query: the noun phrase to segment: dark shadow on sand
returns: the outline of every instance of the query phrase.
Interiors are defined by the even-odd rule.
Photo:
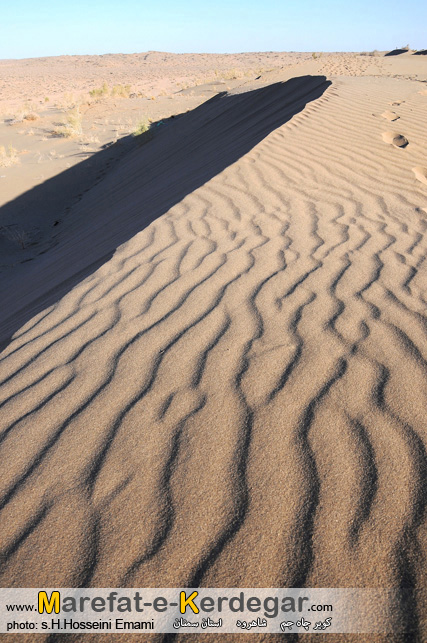
[[[41,255],[0,275],[0,298],[3,302],[0,318],[0,351],[5,348],[16,331],[35,315],[54,303],[111,258],[117,248],[195,190],[242,157],[270,133],[288,121],[310,102],[320,97],[331,84],[324,76],[302,76],[247,92],[236,94],[219,94],[192,111],[167,121],[163,126],[155,129],[153,138],[141,147],[124,140],[119,145],[129,150],[105,176],[87,192],[55,230],[60,230],[54,246]],[[35,211],[46,208],[52,216],[63,195],[70,191],[79,192],[78,184],[96,164],[101,167],[116,155],[111,147],[29,191],[0,209],[0,214],[7,213],[9,219],[31,206]]]
[[[385,57],[401,55],[401,54],[408,53],[408,49],[404,48],[400,48],[402,49],[396,49],[384,54]]]

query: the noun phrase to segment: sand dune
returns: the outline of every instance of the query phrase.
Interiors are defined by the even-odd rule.
[[[1,457],[8,464],[1,478],[3,586],[64,586],[424,587],[426,568],[425,484],[427,469],[425,417],[426,369],[426,191],[421,182],[425,163],[425,100],[409,80],[349,76],[309,75],[219,95],[171,125],[148,144],[131,152],[73,208],[55,247],[32,263],[23,264],[2,288]],[[384,146],[382,112],[399,98],[400,135],[411,143],[396,151],[395,133]],[[408,626],[424,641],[426,607],[421,596],[406,616]],[[417,640],[378,635],[369,641]],[[99,640],[95,636],[73,636],[66,640]],[[332,636],[324,640],[349,641],[361,638]]]

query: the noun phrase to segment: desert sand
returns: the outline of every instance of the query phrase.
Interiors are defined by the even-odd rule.
[[[427,641],[427,606],[422,592],[426,579],[426,400],[427,56],[395,55],[373,54],[247,54],[228,57],[162,54],[0,61],[2,88],[0,141],[18,150],[18,162],[0,168],[0,253],[0,332],[1,511],[2,587],[64,587],[403,587],[420,589],[403,625],[413,633],[364,637],[371,641]],[[77,104],[83,128],[76,137],[57,137],[52,131]],[[87,96],[105,81],[112,85],[132,85],[134,96]],[[116,641],[181,640],[186,636],[133,636],[113,635]],[[20,103],[32,98],[35,121],[14,118]],[[312,635],[250,636],[252,641],[311,640]],[[130,136],[141,116],[153,119],[148,135]],[[317,634],[315,641],[361,641],[361,637]],[[102,641],[101,635],[67,635],[67,641]],[[233,640],[233,636],[203,635],[200,641]]]

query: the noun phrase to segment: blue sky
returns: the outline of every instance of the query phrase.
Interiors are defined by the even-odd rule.
[[[18,58],[68,54],[130,53],[151,50],[179,52],[306,51],[343,51],[384,50],[408,44],[418,49],[427,47],[427,2],[423,0],[355,0],[346,2],[342,0],[218,0],[204,3],[199,0],[142,0],[13,0],[0,0],[0,58]]]

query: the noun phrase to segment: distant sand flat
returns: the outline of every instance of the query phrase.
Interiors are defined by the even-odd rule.
[[[4,556],[0,575],[3,586],[184,587],[425,587],[427,545],[426,510],[426,227],[427,194],[419,176],[425,177],[425,102],[408,79],[359,76],[373,61],[348,55],[309,61],[302,71],[279,71],[219,95],[161,129],[152,140],[130,152],[73,206],[51,250],[6,272],[0,286],[3,352],[0,356],[0,455],[3,461],[0,541]],[[414,141],[402,154],[384,143],[384,122],[376,116],[400,95],[405,140]],[[390,630],[402,623],[422,637],[427,604],[421,591],[401,615],[397,608],[390,616]],[[400,643],[404,638],[392,634],[331,636],[327,641]],[[66,641],[103,641],[102,636],[72,634]],[[251,640],[277,642],[277,636],[253,636]],[[207,643],[228,638],[208,635],[199,638]],[[147,641],[147,636],[132,635],[131,641]]]

